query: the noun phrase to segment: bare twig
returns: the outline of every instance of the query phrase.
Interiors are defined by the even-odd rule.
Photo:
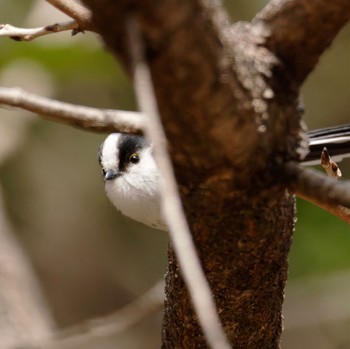
[[[137,112],[123,111],[108,109],[100,109],[61,102],[31,94],[18,88],[6,88],[0,87],[0,104],[16,107],[39,114],[43,118],[67,124],[71,126],[91,130],[97,132],[109,132],[116,131],[124,133],[133,133],[140,134],[145,126],[145,119],[143,115]]]
[[[110,335],[114,335],[122,332],[140,322],[150,315],[163,307],[164,301],[164,280],[158,282],[145,293],[135,300],[108,316],[98,319],[90,320],[76,326],[67,329],[58,333],[42,347],[46,349],[51,347],[72,346],[85,343],[100,337],[106,337]]]
[[[350,209],[350,185],[348,181],[335,181],[330,178],[325,176],[319,172],[311,169],[306,169],[294,162],[288,162],[285,167],[287,176],[289,180],[290,187],[303,194],[307,197],[312,197],[317,201],[324,204],[337,205],[342,205]]]
[[[9,24],[0,24],[0,37],[9,37],[18,41],[29,41],[42,36],[64,31],[71,30],[73,35],[86,30],[94,31],[94,27],[92,21],[92,14],[87,8],[73,0],[46,0],[50,3],[73,19],[70,21],[34,28],[21,28],[13,26]]]
[[[43,27],[31,28],[20,28],[13,26],[9,24],[0,24],[0,37],[9,37],[15,40],[20,41],[30,41],[38,37],[64,31],[72,30],[72,33],[75,34],[80,31],[79,25],[75,20],[71,20],[66,22],[58,23],[52,25],[48,25]]]
[[[93,336],[105,336],[109,334],[113,334],[120,333],[138,323],[154,312],[162,308],[164,304],[164,280],[158,282],[145,293],[133,301],[109,316],[99,319],[92,320],[64,331],[59,334],[59,337],[72,337],[73,334],[80,334],[87,331]]]
[[[181,203],[171,161],[167,151],[167,146],[165,134],[162,125],[153,89],[153,86],[149,68],[144,58],[143,46],[138,28],[136,22],[130,19],[128,29],[130,45],[130,50],[133,61],[134,84],[139,105],[142,112],[148,116],[148,124],[146,130],[147,134],[153,143],[156,161],[161,173],[162,208],[164,217],[169,229],[170,236],[180,263],[183,275],[191,296],[193,304],[206,339],[211,348],[222,349],[228,349],[230,346],[227,340],[219,320],[209,285],[201,267]]]
[[[290,162],[285,166],[286,174],[289,180],[288,186],[294,191],[297,196],[318,206],[335,215],[350,224],[350,183],[346,181],[339,182],[327,177],[316,171],[310,169],[306,169],[296,163]]]
[[[300,198],[313,204],[314,204],[328,212],[341,219],[347,223],[350,224],[350,209],[340,205],[337,205],[333,206],[328,204],[324,204],[315,199],[300,192],[296,191],[295,190],[295,194]]]
[[[81,4],[73,0],[45,0],[55,7],[67,15],[75,20],[79,25],[79,27],[82,31],[87,30],[94,31],[95,29],[92,20],[92,15],[91,11]]]
[[[102,337],[106,337],[118,334],[137,324],[149,316],[163,307],[164,301],[164,280],[158,282],[145,293],[130,303],[108,316],[90,320],[64,330],[57,332],[44,340],[29,340],[23,344],[26,349],[28,347],[38,349],[52,349],[64,347],[73,347],[77,345],[82,345]]]

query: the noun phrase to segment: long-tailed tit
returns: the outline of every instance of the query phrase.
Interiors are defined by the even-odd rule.
[[[101,166],[107,195],[115,207],[125,215],[135,220],[157,229],[166,230],[166,226],[161,216],[159,177],[159,172],[152,154],[151,144],[142,136],[114,133],[109,135],[101,146],[99,153],[99,162]]]
[[[166,225],[161,215],[160,198],[159,172],[152,154],[152,148],[150,142],[141,136],[113,133],[107,137],[100,147],[99,156],[99,162],[101,166],[107,195],[115,207],[125,215],[135,220],[157,229],[166,230]],[[315,130],[308,133],[310,152],[302,162],[308,165],[320,163],[320,157],[323,147],[327,147],[331,156],[338,161],[345,157],[350,157],[350,125]]]

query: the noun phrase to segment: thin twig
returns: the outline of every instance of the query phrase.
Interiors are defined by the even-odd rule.
[[[162,308],[164,304],[164,281],[162,280],[158,282],[145,293],[133,301],[109,316],[99,319],[91,320],[85,323],[66,330],[60,333],[59,337],[66,337],[67,335],[72,338],[72,334],[80,334],[84,332],[89,332],[91,336],[105,336],[122,332],[138,323],[156,311]]]
[[[305,200],[315,204],[340,218],[349,224],[350,224],[350,185],[349,181],[345,181],[339,182],[325,176],[319,172],[311,169],[306,169],[294,162],[290,162],[285,165],[286,176],[288,180],[288,186],[294,191],[296,195]]]
[[[340,205],[337,205],[333,206],[328,204],[324,204],[313,198],[314,197],[307,196],[302,193],[298,191],[295,191],[295,194],[300,198],[311,203],[316,205],[321,208],[330,213],[341,219],[347,223],[350,224],[350,209]]]
[[[335,181],[317,171],[304,168],[298,164],[293,162],[289,162],[285,165],[286,175],[288,179],[290,187],[305,195],[305,196],[314,198],[314,200],[324,204],[337,205],[342,205],[350,209],[350,185],[349,181]]]
[[[0,37],[9,37],[18,41],[29,41],[42,36],[64,31],[72,30],[72,35],[88,30],[94,31],[94,26],[92,22],[92,14],[86,7],[72,0],[46,0],[51,4],[72,18],[73,20],[35,28],[21,28],[13,26],[9,24],[0,24]]]
[[[81,4],[73,0],[45,0],[52,5],[67,15],[72,18],[78,23],[80,28],[83,32],[85,30],[96,31],[92,21],[92,15],[91,11]]]
[[[142,114],[135,112],[106,109],[100,109],[66,103],[46,98],[26,92],[18,88],[8,88],[0,87],[0,104],[9,106],[18,107],[25,110],[30,111],[39,115],[45,119],[67,124],[74,127],[91,130],[97,132],[112,132],[133,133],[140,134],[145,126],[145,119]]]
[[[59,32],[71,30],[74,35],[80,30],[79,25],[75,20],[71,20],[66,22],[58,23],[52,25],[48,25],[43,27],[31,28],[20,28],[13,26],[9,24],[0,24],[0,37],[9,37],[15,40],[20,41],[30,41],[36,38],[47,35]]]
[[[145,293],[130,303],[119,309],[115,312],[108,316],[86,321],[77,325],[55,333],[51,338],[41,341],[35,341],[24,343],[26,348],[28,347],[38,349],[46,349],[66,347],[73,347],[77,345],[82,345],[102,337],[112,336],[121,333],[135,325],[162,308],[164,304],[164,280],[158,282]]]
[[[108,316],[98,319],[90,320],[78,325],[57,333],[52,340],[46,343],[45,348],[50,348],[53,344],[54,347],[63,345],[65,346],[69,345],[72,346],[85,343],[97,338],[104,337],[121,333],[140,322],[163,307],[164,303],[164,280],[158,282],[145,293],[130,303]]]
[[[230,347],[223,330],[216,309],[209,285],[202,270],[182,206],[170,158],[167,151],[167,146],[165,134],[162,125],[155,97],[149,68],[144,58],[143,47],[137,25],[132,19],[128,23],[128,30],[130,47],[130,51],[133,62],[134,85],[139,105],[142,112],[148,116],[148,120],[146,132],[152,143],[154,148],[155,158],[161,174],[161,186],[163,215],[168,226],[171,239],[173,244],[180,264],[183,276],[190,293],[194,307],[207,342],[211,348],[222,349],[229,349]]]

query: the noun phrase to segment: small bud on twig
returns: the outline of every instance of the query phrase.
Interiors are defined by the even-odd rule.
[[[324,169],[325,169],[328,176],[338,178],[342,176],[341,170],[340,170],[338,166],[331,158],[326,147],[324,147],[321,156],[321,164]]]

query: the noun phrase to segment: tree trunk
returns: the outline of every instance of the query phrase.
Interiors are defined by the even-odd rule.
[[[297,67],[283,58],[289,53],[273,51],[283,39],[281,35],[275,37],[263,21],[275,10],[268,23],[277,32],[280,28],[275,23],[277,2],[283,9],[283,3],[295,3],[299,11],[304,6],[301,1],[275,2],[252,23],[241,23],[231,26],[225,12],[216,1],[185,0],[141,1],[84,0],[92,9],[96,26],[110,49],[119,57],[127,70],[131,70],[126,30],[128,20],[132,17],[138,21],[144,40],[157,98],[186,214],[201,261],[212,290],[224,329],[234,348],[278,348],[282,327],[281,314],[283,295],[287,274],[287,258],[294,226],[295,208],[294,198],[283,186],[283,165],[287,160],[296,159],[305,151],[298,107],[298,87],[345,20],[344,16],[329,34],[329,40],[317,46],[317,40],[312,42],[320,49],[305,53],[308,66]],[[168,270],[166,277],[166,296],[163,332],[163,348],[205,348],[206,344],[198,324],[171,245]],[[293,38],[294,46],[301,45],[301,34],[298,41]],[[293,52],[293,43],[286,46]]]

